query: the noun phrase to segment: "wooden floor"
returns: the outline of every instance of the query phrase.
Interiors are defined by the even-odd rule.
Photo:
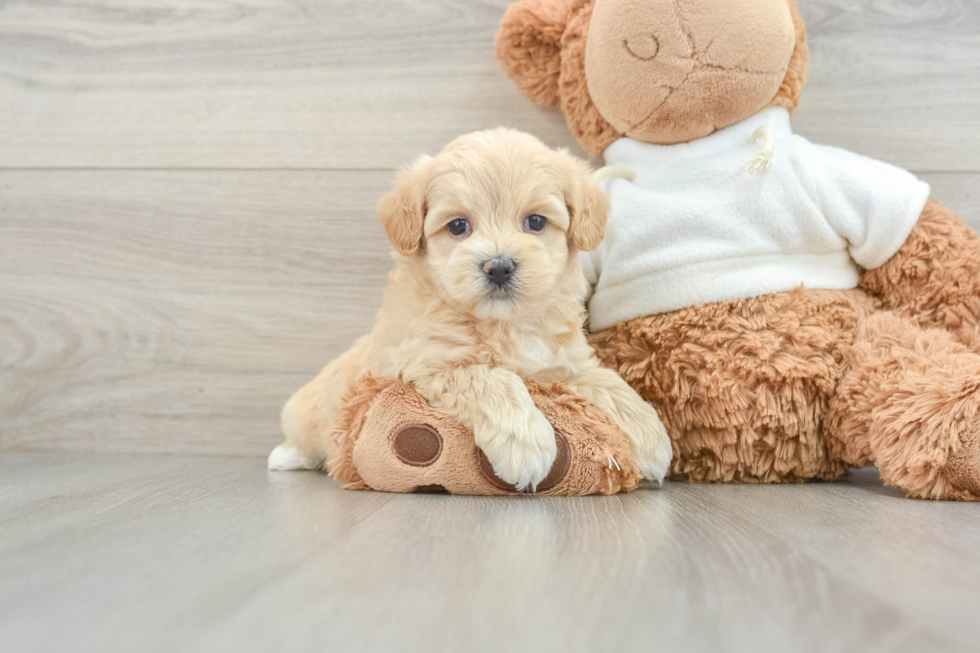
[[[617,497],[576,499],[479,498],[344,491],[321,473],[268,473],[255,458],[120,454],[8,453],[0,456],[0,636],[4,651],[457,651],[862,651],[975,651],[980,632],[980,518],[976,505],[908,501],[880,485],[873,470],[860,473],[848,483],[795,486],[705,486],[674,484]]]
[[[980,506],[903,501],[865,472],[849,484],[778,487],[673,486],[613,498],[503,500],[342,492],[330,479],[315,474],[267,475],[262,458],[278,440],[277,412],[288,395],[371,326],[390,264],[388,245],[373,209],[397,167],[465,132],[500,125],[518,127],[580,154],[560,115],[524,100],[493,58],[493,34],[509,0],[201,0],[120,2],[115,0],[0,2],[0,651],[531,650],[980,651]],[[980,229],[980,0],[798,0],[810,32],[811,70],[793,129],[816,142],[843,147],[908,168],[933,185],[933,194]]]

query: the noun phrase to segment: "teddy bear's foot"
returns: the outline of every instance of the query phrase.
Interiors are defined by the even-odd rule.
[[[959,440],[947,453],[944,465],[935,473],[926,476],[916,471],[923,471],[911,465],[904,469],[891,469],[881,475],[888,483],[901,486],[909,497],[914,498],[965,501],[980,501],[980,418],[970,429],[961,434]]]
[[[973,429],[962,437],[959,448],[948,457],[946,468],[946,475],[952,488],[948,493],[948,498],[963,500],[980,501],[980,419],[978,419]]]
[[[863,321],[858,329],[856,342],[845,354],[848,371],[839,384],[831,414],[841,417],[829,419],[828,441],[847,463],[856,466],[875,464],[886,483],[901,488],[909,497],[927,499],[980,500],[980,355],[958,342],[946,330],[921,328],[912,320],[890,313],[878,313]]]
[[[349,489],[372,489],[395,492],[466,494],[471,495],[508,495],[518,493],[518,488],[498,477],[490,460],[476,444],[474,434],[450,416],[432,407],[413,386],[396,381],[365,376],[352,384],[352,396],[365,397],[366,401],[348,403],[341,412],[336,433],[344,435],[338,439],[338,453],[329,463],[330,473]],[[640,473],[632,458],[628,439],[608,416],[590,404],[588,400],[557,384],[546,387],[529,381],[528,390],[537,408],[549,421],[557,456],[537,485],[536,494],[579,496],[630,491],[640,485]]]

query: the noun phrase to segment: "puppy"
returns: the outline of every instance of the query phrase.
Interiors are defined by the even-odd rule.
[[[278,470],[323,468],[335,452],[330,429],[349,384],[365,373],[411,382],[430,403],[469,428],[499,477],[521,489],[534,487],[546,477],[557,455],[553,426],[533,404],[524,380],[560,381],[610,415],[630,439],[637,462],[645,477],[662,482],[672,455],[670,442],[656,412],[614,372],[601,367],[584,334],[586,283],[577,252],[594,249],[602,241],[608,210],[607,196],[591,181],[587,166],[564,151],[552,151],[528,134],[502,128],[461,136],[433,158],[423,156],[398,177],[395,189],[381,200],[377,212],[398,254],[374,329],[288,401],[281,416],[286,442],[271,453],[268,468]]]

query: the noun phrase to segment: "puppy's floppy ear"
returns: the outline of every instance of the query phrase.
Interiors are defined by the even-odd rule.
[[[559,77],[561,62],[561,41],[570,13],[570,4],[564,0],[519,0],[508,8],[501,22],[495,45],[496,55],[508,76],[516,82],[521,92],[533,102],[547,106],[557,106],[559,99]]]
[[[424,220],[426,209],[424,172],[432,158],[422,155],[411,166],[401,171],[396,178],[395,188],[383,197],[378,204],[377,211],[388,238],[400,254],[407,256],[415,255],[422,245]]]
[[[559,156],[563,159],[566,176],[564,193],[570,216],[569,238],[580,250],[591,251],[597,248],[603,239],[610,208],[608,197],[593,180],[591,171],[586,163],[564,151],[558,151]]]

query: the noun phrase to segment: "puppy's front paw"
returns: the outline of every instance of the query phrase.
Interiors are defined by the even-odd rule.
[[[476,429],[475,434],[477,443],[493,466],[494,472],[501,480],[513,485],[520,491],[529,488],[534,489],[549,473],[557,455],[557,447],[553,428],[547,419],[532,403],[529,408],[503,417],[497,422],[486,427]]]
[[[633,424],[628,434],[632,442],[636,462],[644,478],[662,483],[669,468],[672,458],[672,446],[666,430],[655,410],[651,406],[647,406],[649,410],[645,411],[642,419]]]

